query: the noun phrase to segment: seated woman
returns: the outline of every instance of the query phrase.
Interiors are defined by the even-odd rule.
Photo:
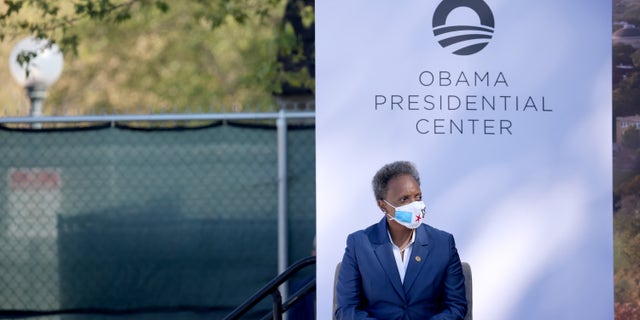
[[[378,223],[349,235],[338,278],[336,293],[337,304],[335,315],[337,319],[379,319],[383,320],[400,319],[463,319],[467,309],[463,271],[453,236],[424,223],[425,205],[422,199],[419,174],[412,162],[398,161],[383,166],[375,175],[372,182],[374,194],[378,205],[384,215]]]

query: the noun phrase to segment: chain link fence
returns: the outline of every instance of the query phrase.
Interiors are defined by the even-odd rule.
[[[0,175],[5,180],[0,185],[0,319],[63,319],[220,319],[277,275],[278,151],[276,126],[271,124],[246,124],[224,121],[203,126],[187,128],[143,128],[109,122],[80,128],[35,130],[4,126],[0,128]],[[307,120],[305,125],[289,125],[286,132],[288,253],[289,264],[310,254],[315,231],[315,129]],[[261,316],[271,308],[268,302],[257,306],[256,316]]]

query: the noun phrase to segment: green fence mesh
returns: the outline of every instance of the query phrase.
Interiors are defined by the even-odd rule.
[[[218,319],[244,301],[277,274],[277,226],[278,184],[277,133],[275,127],[230,125],[226,124],[197,129],[145,130],[109,126],[70,130],[0,130],[0,175],[5,180],[0,185],[0,306],[5,318],[18,317],[32,311],[71,311],[40,319]],[[309,255],[315,231],[315,147],[313,127],[291,127],[287,130],[289,263]],[[258,311],[270,308],[269,302],[258,305]]]

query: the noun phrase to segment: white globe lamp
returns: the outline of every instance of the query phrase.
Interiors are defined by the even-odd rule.
[[[11,52],[9,59],[9,63],[10,71],[15,80],[24,88],[30,101],[30,116],[35,117],[43,116],[42,108],[43,101],[46,96],[47,89],[60,77],[63,67],[63,56],[58,46],[45,39],[38,39],[34,37],[29,37],[18,42]],[[17,61],[20,54],[27,55],[31,53],[37,55],[21,64]],[[32,127],[40,128],[42,124],[36,124]]]

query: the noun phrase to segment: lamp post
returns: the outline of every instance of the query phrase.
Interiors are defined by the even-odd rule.
[[[11,52],[9,60],[10,71],[15,80],[23,87],[30,101],[30,117],[40,117],[43,113],[43,101],[46,96],[47,89],[58,79],[61,74],[63,66],[63,56],[58,46],[45,39],[38,39],[33,37],[29,37],[18,42]],[[17,57],[21,54],[32,57],[20,64]],[[42,123],[33,123],[32,128],[42,128]],[[31,53],[35,54],[35,57],[29,55]]]

